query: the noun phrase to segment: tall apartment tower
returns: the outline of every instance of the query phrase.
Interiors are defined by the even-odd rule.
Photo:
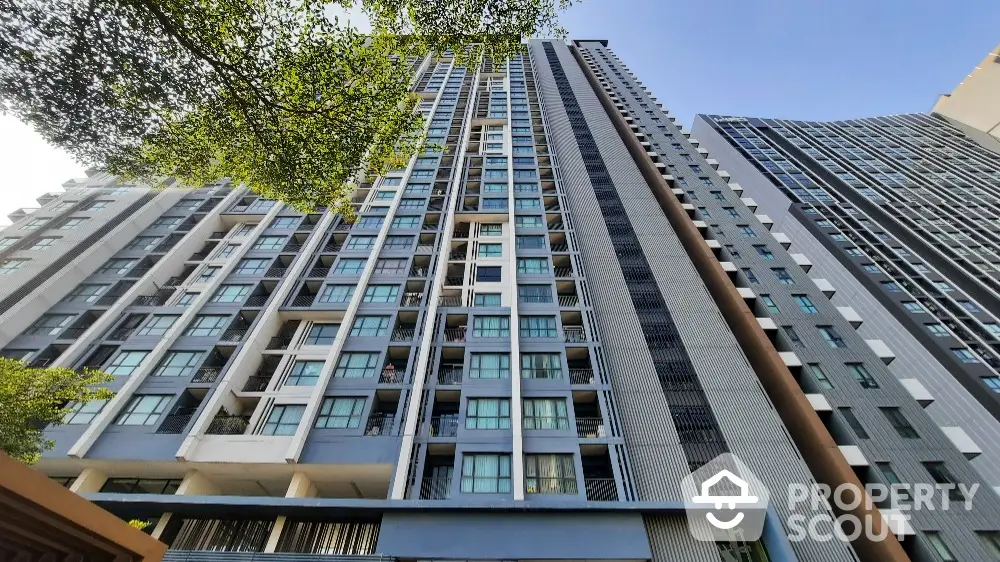
[[[843,289],[833,302],[853,306],[866,320],[861,333],[880,333],[900,358],[889,367],[900,379],[914,379],[929,391],[928,413],[971,453],[983,451],[974,463],[994,488],[1000,483],[1000,298],[1000,155],[980,146],[945,119],[919,114],[826,123],[706,116],[697,118],[694,132],[733,173],[759,205],[795,241],[796,249],[806,255],[816,269]]]
[[[1000,147],[1000,104],[997,99],[1000,88],[1000,45],[998,45],[983,60],[951,93],[940,96],[932,111],[954,121],[971,136],[996,150]]]
[[[874,509],[788,503],[791,484],[988,484],[928,413],[920,385],[900,381],[887,365],[895,357],[883,342],[857,333],[857,314],[833,306],[831,283],[809,277],[807,262],[784,251],[789,237],[771,231],[771,223],[658,103],[601,40],[534,41],[506,65],[456,66],[448,55],[409,61],[431,140],[449,150],[415,156],[405,168],[363,181],[354,196],[359,218],[352,224],[321,208],[304,214],[225,182],[197,189],[154,191],[113,182],[75,187],[31,216],[55,217],[50,205],[107,203],[105,212],[88,218],[109,232],[65,251],[73,266],[8,266],[9,260],[38,259],[14,240],[0,269],[26,272],[2,315],[4,353],[38,365],[100,368],[114,375],[112,400],[80,406],[47,433],[56,443],[36,467],[120,516],[149,519],[149,532],[171,545],[167,560],[586,560],[724,561],[991,560],[1000,542],[1000,498],[989,492],[949,498],[972,500],[972,509],[914,510],[884,541],[790,540],[790,519],[868,514],[876,527],[903,506],[882,502]],[[760,541],[697,542],[687,530],[681,480],[727,451],[739,457],[770,490],[771,501]],[[25,233],[27,217],[2,234],[8,238],[59,236],[61,221],[85,217],[83,208],[65,207],[61,218]]]

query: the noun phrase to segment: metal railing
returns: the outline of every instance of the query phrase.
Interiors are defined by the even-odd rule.
[[[449,260],[465,260],[468,254],[467,250],[458,250],[450,252],[449,256]]]
[[[394,414],[388,413],[373,413],[368,419],[365,429],[365,436],[386,436],[391,435],[395,419]]]
[[[462,306],[461,297],[459,296],[440,296],[439,299],[439,306]]]
[[[457,435],[459,418],[457,414],[438,416],[431,418],[427,434],[431,437],[454,437]]]
[[[545,379],[554,380],[563,378],[562,369],[554,366],[553,368],[521,368],[522,378],[535,379]]]
[[[208,239],[221,239],[225,237],[226,233],[225,231],[216,231],[211,233],[211,234]]]
[[[421,483],[420,495],[420,499],[438,500],[450,498],[450,491],[452,482],[452,478],[424,478]]]
[[[342,249],[342,245],[334,244],[328,244],[323,248],[322,252],[333,253],[338,252]]]
[[[555,277],[573,277],[573,272],[571,267],[554,267],[554,273]]]
[[[418,244],[415,249],[415,253],[431,253],[434,249],[433,245],[422,244]]]
[[[133,306],[162,306],[165,302],[165,298],[158,295],[139,295],[132,303]]]
[[[525,477],[525,493],[530,494],[578,494],[578,489],[575,478],[545,477]]]
[[[463,285],[464,278],[455,276],[449,276],[445,278],[445,285],[450,286],[459,286]]]
[[[428,267],[412,267],[409,273],[409,277],[425,277],[428,273]]]
[[[307,277],[312,278],[324,278],[330,273],[330,268],[313,268],[307,275]]]
[[[379,379],[379,384],[400,384],[404,381],[407,368],[406,364],[398,368],[394,366],[390,368],[389,366],[384,367],[380,374]]]
[[[141,277],[150,271],[150,268],[141,267],[137,267],[129,271],[125,276],[128,277]]]
[[[422,293],[404,293],[403,297],[402,297],[400,306],[407,307],[416,306],[420,306],[422,301]]]
[[[249,417],[220,415],[215,417],[210,423],[205,434],[214,435],[241,435],[245,433],[249,425]]]
[[[464,328],[453,328],[444,330],[444,341],[449,342],[465,342],[467,330],[463,327]]]
[[[578,296],[574,295],[559,295],[558,297],[559,307],[574,307],[579,306],[580,301]]]
[[[412,341],[414,337],[415,332],[415,328],[398,328],[393,331],[391,337],[391,341],[397,342],[401,342]]]
[[[266,347],[267,350],[286,349],[291,343],[293,337],[287,336],[273,336],[269,341]]]
[[[355,226],[351,223],[342,223],[335,226],[334,231],[349,231]]]
[[[78,338],[84,334],[90,326],[85,326],[83,327],[77,327],[69,328],[65,330],[59,335],[57,339],[63,340],[64,339],[74,339]]]
[[[261,307],[266,305],[270,295],[252,295],[245,301],[244,306],[249,307]]]
[[[118,294],[110,294],[99,297],[94,304],[98,306],[107,306],[115,304],[122,295]]]
[[[606,437],[605,427],[602,418],[598,417],[575,417],[578,437],[583,438],[599,438]]]
[[[293,307],[307,307],[312,305],[315,299],[316,295],[299,295],[290,300],[286,306]]]
[[[128,339],[128,337],[136,330],[135,326],[130,328],[120,328],[113,331],[107,336],[107,340],[119,341],[123,341]]]
[[[460,385],[463,380],[463,371],[460,369],[443,369],[438,372],[438,385]]]
[[[264,277],[283,277],[288,269],[284,267],[273,267],[268,269],[265,273]]]
[[[159,426],[156,431],[157,434],[179,434],[183,432],[193,416],[193,414],[172,414],[165,417],[164,421]]]
[[[283,253],[293,253],[301,251],[302,247],[302,244],[297,244],[291,243],[293,244],[286,244],[284,248],[280,251]]]
[[[568,343],[583,343],[587,341],[586,333],[583,327],[567,326],[563,326],[564,336],[564,341]]]
[[[248,328],[238,328],[234,329],[229,329],[223,332],[220,338],[220,341],[225,342],[237,342],[242,341],[248,331]]]
[[[221,367],[202,367],[197,370],[191,381],[193,383],[214,383],[218,378],[221,373]]]
[[[594,384],[594,373],[592,369],[576,368],[569,368],[569,376],[571,384],[580,384],[587,385]]]
[[[525,295],[523,296],[519,296],[519,302],[528,304],[531,303],[550,303],[554,301],[551,295]]]
[[[257,374],[249,376],[242,389],[245,392],[262,392],[266,389],[272,377],[273,373],[267,374],[261,374],[260,370]]]
[[[568,251],[568,244],[564,243],[560,243],[556,244],[552,244],[550,249],[554,252],[564,252]]]
[[[618,501],[618,492],[616,483],[614,478],[586,478],[585,476],[584,481],[586,493],[586,497],[588,501]]]

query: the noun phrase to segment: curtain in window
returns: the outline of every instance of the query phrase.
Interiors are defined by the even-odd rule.
[[[510,456],[504,455],[480,454],[482,455],[464,455],[461,488],[462,493],[511,493],[510,468]]]
[[[576,494],[577,490],[574,460],[573,455],[528,455],[525,459],[525,474],[526,492],[531,493],[554,494]]]
[[[525,429],[551,430],[556,429],[569,429],[567,405],[564,399],[535,399],[524,401],[524,407]]]

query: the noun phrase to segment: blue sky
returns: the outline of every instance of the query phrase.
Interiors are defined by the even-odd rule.
[[[684,125],[689,127],[696,113],[704,113],[819,120],[863,117],[930,110],[939,94],[950,92],[1000,41],[1000,0],[717,0],[582,0],[561,18],[571,37],[609,39],[609,46]]]

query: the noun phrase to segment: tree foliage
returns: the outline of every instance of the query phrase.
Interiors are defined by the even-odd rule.
[[[53,446],[52,441],[44,438],[43,429],[48,425],[58,425],[69,411],[67,407],[70,403],[110,399],[113,395],[108,389],[95,386],[114,379],[109,375],[98,371],[88,370],[81,372],[63,368],[33,368],[20,361],[0,357],[0,449],[12,457],[29,464],[36,462],[41,453]]]
[[[419,99],[409,91],[410,70],[403,57],[448,49],[464,53],[471,42],[485,43],[484,52],[501,59],[510,54],[522,38],[538,32],[558,32],[555,15],[572,0],[359,0],[334,0],[340,7],[362,6],[372,19],[374,34],[365,36],[346,23],[325,15],[325,3],[318,0],[0,0],[0,108],[30,124],[50,143],[65,150],[85,164],[101,166],[124,178],[148,181],[168,176],[196,186],[227,176],[265,196],[307,210],[323,204],[345,213],[352,180],[362,171],[382,172],[422,147],[422,118],[414,109]]]

